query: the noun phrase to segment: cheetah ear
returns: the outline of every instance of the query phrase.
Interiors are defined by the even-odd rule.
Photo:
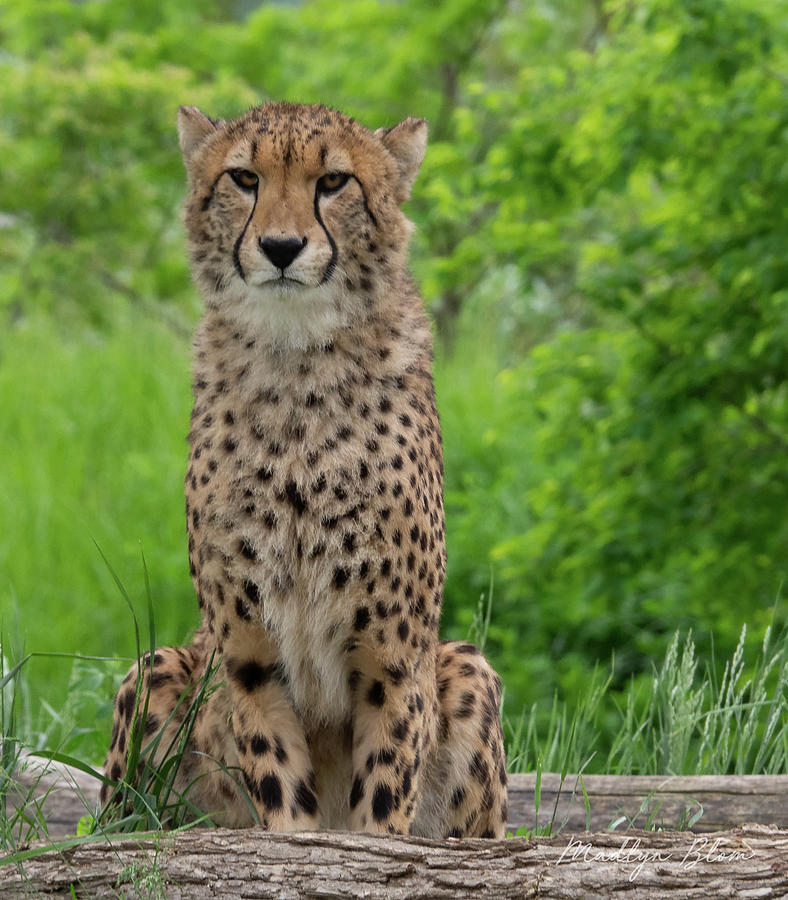
[[[399,174],[397,198],[400,204],[409,198],[411,189],[426,151],[428,127],[425,119],[409,117],[393,127],[377,129],[374,133],[396,161]]]
[[[220,122],[207,116],[194,106],[180,106],[177,120],[180,146],[186,165],[190,163],[196,151],[206,138],[215,131]]]

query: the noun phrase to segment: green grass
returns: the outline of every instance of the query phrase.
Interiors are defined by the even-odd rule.
[[[698,668],[692,635],[674,634],[662,663],[648,675],[632,680],[623,692],[611,691],[614,663],[606,670],[597,666],[575,705],[571,706],[555,696],[546,723],[536,704],[515,719],[504,718],[510,771],[592,772],[625,775],[784,774],[788,769],[788,634],[772,624],[767,627],[760,647],[748,653],[745,642],[747,628],[743,627],[737,649],[721,670]],[[612,744],[605,751],[601,723],[612,720]]]
[[[128,310],[109,334],[60,331],[44,321],[32,321],[0,336],[0,458],[0,624],[16,645],[38,653],[60,651],[133,657],[135,644],[123,603],[93,542],[103,547],[137,600],[145,595],[139,560],[142,546],[148,556],[154,585],[157,623],[164,641],[183,641],[198,621],[186,550],[183,491],[190,406],[188,341],[173,336],[162,324]],[[44,701],[64,715],[75,689],[85,689],[85,672],[70,673],[68,664],[54,658],[37,658],[27,672],[30,705],[35,709]]]
[[[146,665],[154,655],[149,652],[137,669],[136,704],[130,729],[127,775],[116,784],[105,808],[89,822],[89,833],[110,834],[179,829],[192,824],[213,825],[209,812],[196,808],[189,798],[187,789],[182,793],[175,789],[175,782],[200,709],[217,687],[216,676],[218,665],[210,665],[191,693],[187,691],[182,695],[161,728],[143,749],[142,745],[150,695],[141,689]],[[165,730],[171,722],[177,723],[171,738]],[[159,765],[154,761],[160,749],[162,761]],[[74,760],[59,756],[60,761],[73,764]],[[126,777],[133,772],[139,773],[136,780]],[[249,798],[249,806],[256,821],[253,805]],[[218,760],[216,765],[226,770]]]
[[[23,669],[35,657],[31,653],[9,666],[3,653],[4,645],[0,639],[0,847],[6,852],[0,864],[20,864],[50,849],[64,850],[85,843],[130,833],[158,833],[202,825],[213,825],[210,814],[196,808],[188,796],[192,783],[182,792],[175,789],[175,782],[200,709],[215,690],[218,667],[211,659],[200,681],[186,689],[159,730],[143,748],[150,695],[143,687],[147,676],[152,673],[156,634],[149,578],[143,556],[148,622],[148,649],[143,655],[139,624],[131,599],[108,560],[103,560],[131,615],[136,651],[136,700],[129,730],[126,774],[115,783],[81,757],[62,752],[61,748],[86,731],[77,726],[66,732],[62,715],[49,708],[50,727],[44,734],[36,731],[29,704],[25,704],[26,687]],[[34,748],[32,756],[66,764],[113,788],[104,808],[94,808],[84,796],[85,814],[78,824],[76,837],[54,842],[49,841],[47,822],[40,808],[47,795],[35,796],[44,768],[26,789],[17,778],[18,770],[29,762],[22,757],[22,747]],[[216,765],[236,781],[247,801],[253,821],[257,821],[256,812],[240,777],[218,760]],[[106,668],[95,664],[117,662],[92,658],[90,669],[101,678]],[[79,672],[88,659],[73,658],[73,672]],[[41,839],[43,845],[29,850],[19,844]],[[145,873],[126,873],[136,885]],[[57,733],[53,750],[41,746],[51,741]]]

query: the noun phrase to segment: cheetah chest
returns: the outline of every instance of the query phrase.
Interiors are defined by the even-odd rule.
[[[382,532],[376,526],[373,479],[364,458],[364,443],[343,429],[341,439],[314,436],[285,449],[285,437],[268,424],[264,433],[275,436],[261,443],[254,436],[261,424],[253,420],[233,429],[233,436],[219,434],[193,445],[191,472],[187,486],[191,554],[203,610],[221,648],[222,632],[238,620],[262,623],[277,648],[295,706],[304,718],[314,717],[317,725],[345,722],[350,712],[347,657],[352,638],[356,594],[366,588],[362,578],[371,570],[380,551]]]

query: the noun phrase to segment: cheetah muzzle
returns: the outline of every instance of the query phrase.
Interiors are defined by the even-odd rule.
[[[335,828],[401,834],[502,837],[507,819],[506,774],[499,714],[500,680],[475,646],[438,641],[438,627],[446,562],[440,429],[430,368],[432,343],[423,305],[406,269],[410,224],[401,211],[424,155],[428,128],[423,120],[409,118],[392,128],[369,131],[344,114],[321,106],[266,104],[231,122],[212,120],[193,107],[181,107],[177,124],[190,187],[184,213],[191,265],[207,307],[196,336],[186,507],[190,566],[203,623],[189,647],[158,649],[142,684],[149,697],[146,742],[162,727],[164,749],[183,714],[179,698],[195,689],[213,653],[220,662],[220,685],[201,708],[175,785],[220,825],[251,825],[247,791],[261,825],[276,830]],[[118,692],[106,771],[117,781],[124,773],[134,706],[135,665]]]

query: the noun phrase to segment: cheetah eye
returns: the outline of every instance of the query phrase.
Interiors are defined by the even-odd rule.
[[[320,178],[317,182],[317,187],[318,193],[328,194],[336,192],[346,184],[350,176],[345,173],[328,173]]]
[[[256,190],[259,180],[258,175],[248,170],[242,169],[232,169],[227,171],[235,183],[242,189],[246,191]]]

